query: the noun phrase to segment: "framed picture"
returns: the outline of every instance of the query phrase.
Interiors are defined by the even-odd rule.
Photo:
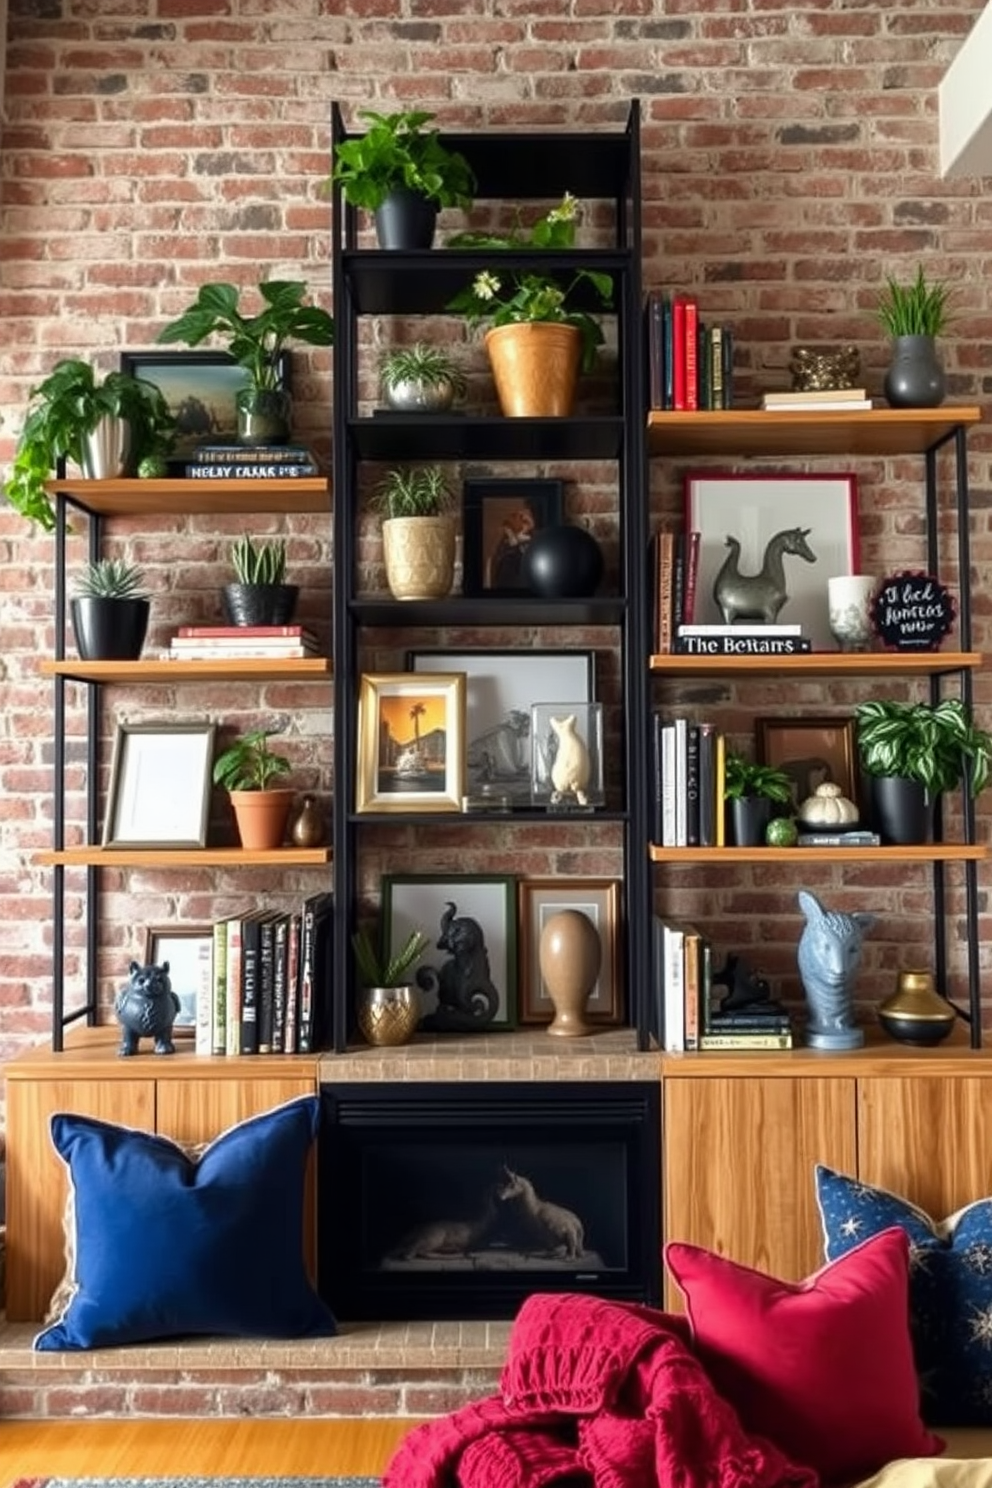
[[[170,455],[170,474],[183,475],[187,460],[201,443],[237,443],[237,393],[248,385],[249,373],[224,351],[183,350],[179,351],[156,350],[120,353],[121,370],[149,381],[159,388],[177,421],[175,440]],[[283,352],[278,362],[281,387],[290,390],[291,368],[290,352]]]
[[[430,946],[417,965],[433,967],[438,973],[452,959],[449,950],[438,948],[436,942],[445,936],[445,923],[466,919],[474,920],[480,929],[488,959],[490,980],[498,998],[496,1015],[479,1030],[515,1027],[517,987],[516,878],[503,875],[384,875],[381,881],[383,926],[388,952],[397,953],[413,930],[421,930],[430,937]],[[428,1018],[437,1011],[436,1000],[428,997],[424,1013]]]
[[[838,717],[776,717],[756,718],[756,751],[758,762],[779,767],[789,776],[792,785],[794,804],[798,807],[819,785],[830,781],[836,783],[849,800],[857,803],[857,783],[854,729],[853,719]]]
[[[775,617],[777,623],[800,623],[814,650],[836,650],[836,644],[829,627],[828,578],[859,572],[856,481],[854,474],[723,473],[693,472],[685,480],[685,530],[701,532],[695,591],[694,623],[720,624],[724,616],[713,594],[716,584],[739,576],[768,579],[773,591],[782,590],[787,597]]]
[[[463,592],[469,596],[526,594],[530,592],[524,583],[521,568],[523,557],[531,537],[541,529],[563,521],[563,482],[549,479],[520,480],[470,479],[463,483]]]
[[[138,724],[118,723],[114,743],[108,800],[102,840],[103,847],[202,848],[206,846],[215,724],[152,722]]]
[[[585,913],[599,932],[602,946],[601,971],[586,1005],[589,1020],[606,1024],[618,1024],[622,1018],[622,982],[619,927],[620,905],[620,883],[612,879],[556,879],[524,880],[518,884],[520,945],[519,1022],[528,1024],[549,1023],[554,1015],[554,1009],[541,974],[539,957],[540,937],[547,922],[557,913],[567,908]]]
[[[463,673],[433,673],[417,675],[410,673],[361,675],[357,720],[358,758],[356,777],[356,812],[462,811],[464,790],[465,680]]]
[[[173,1033],[194,1034],[198,1001],[210,996],[212,983],[213,949],[213,929],[211,925],[166,925],[147,928],[143,964],[161,966],[168,963],[171,986],[180,1001],[181,1007],[173,1026]]]
[[[518,650],[505,652],[473,649],[407,652],[406,666],[414,672],[464,672],[466,679],[466,787],[469,798],[482,803],[488,796],[496,804],[519,808],[531,805],[531,707],[538,702],[555,703],[593,699],[595,690],[595,654],[591,651]]]

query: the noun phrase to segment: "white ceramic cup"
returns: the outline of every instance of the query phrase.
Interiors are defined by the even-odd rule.
[[[827,581],[828,593],[829,626],[842,651],[862,651],[870,648],[873,634],[870,618],[870,605],[878,584],[876,576],[860,575],[831,576]]]

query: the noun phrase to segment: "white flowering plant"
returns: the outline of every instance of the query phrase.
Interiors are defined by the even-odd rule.
[[[471,325],[487,323],[493,328],[513,323],[552,322],[575,326],[582,338],[581,368],[587,373],[594,366],[598,348],[604,341],[603,329],[594,315],[569,303],[580,285],[589,284],[607,310],[612,302],[613,284],[611,275],[583,267],[564,282],[530,269],[495,270],[486,267],[477,274],[471,285],[450,300],[445,308],[465,315]],[[448,246],[458,248],[514,250],[546,249],[555,250],[574,248],[580,204],[567,192],[561,202],[525,231],[517,229],[509,234],[461,233],[449,240]]]

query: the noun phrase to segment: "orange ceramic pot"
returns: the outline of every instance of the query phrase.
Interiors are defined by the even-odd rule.
[[[571,414],[575,398],[581,351],[581,333],[573,326],[551,322],[529,322],[496,327],[488,332],[485,339],[501,411],[507,417],[565,417]]]

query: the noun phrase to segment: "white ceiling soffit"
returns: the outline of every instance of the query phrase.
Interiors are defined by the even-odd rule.
[[[988,2],[939,86],[940,162],[941,176],[954,178],[992,176],[992,0]]]

